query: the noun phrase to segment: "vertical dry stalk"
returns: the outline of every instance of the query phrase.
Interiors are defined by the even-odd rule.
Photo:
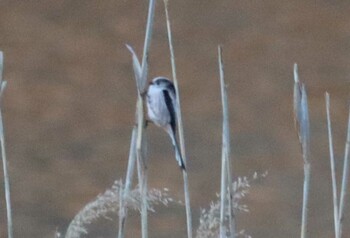
[[[5,194],[6,203],[7,215],[7,221],[8,237],[11,238],[13,237],[13,231],[12,214],[11,205],[10,188],[10,184],[8,171],[5,146],[4,131],[1,106],[0,108],[0,134],[1,150],[1,154],[3,165],[4,180]],[[0,51],[0,99],[1,101],[6,85],[6,81],[3,81],[3,53],[4,52]]]
[[[141,206],[141,222],[142,238],[148,238],[148,222],[147,185],[147,168],[144,144],[144,127],[145,123],[144,112],[144,93],[146,90],[148,67],[148,58],[150,45],[152,36],[155,5],[155,0],[150,0],[149,5],[148,14],[142,60],[142,65],[138,60],[137,56],[131,46],[126,45],[132,55],[133,66],[138,92],[136,115],[137,127],[133,129],[132,145],[135,138],[136,140],[136,145],[131,146],[126,183],[126,187],[124,191],[124,197],[130,192],[130,188],[132,184],[132,180],[135,161],[135,154],[136,154],[139,184],[140,193],[142,197]],[[118,236],[120,238],[124,237],[125,230],[126,208],[123,207],[124,212],[120,218]]]
[[[144,136],[143,134],[145,122],[144,113],[144,100],[143,96],[146,89],[147,76],[148,72],[148,58],[153,28],[154,13],[155,7],[155,0],[150,0],[149,2],[148,17],[147,21],[145,37],[143,53],[141,69],[142,69],[141,77],[138,80],[142,86],[142,88],[138,88],[139,93],[138,98],[138,110],[137,114],[138,118],[138,128],[136,149],[137,161],[140,169],[140,164],[143,164],[141,171],[141,177],[139,176],[140,193],[142,197],[141,206],[141,220],[142,234],[142,238],[148,238],[148,214],[147,193],[148,187],[147,189],[148,180],[146,158],[143,140]]]
[[[134,173],[134,169],[136,156],[136,144],[137,132],[137,128],[138,127],[134,126],[132,132],[131,140],[130,145],[128,162],[127,173],[125,183],[125,191],[126,193],[130,191],[132,186]]]
[[[125,222],[126,214],[125,214],[127,211],[124,201],[125,188],[123,188],[123,185],[122,180],[120,184],[121,184],[119,194],[119,214],[118,212],[119,218],[119,228],[122,227],[124,222]],[[118,231],[118,237],[124,236],[124,230],[123,232],[120,228]]]
[[[294,78],[295,82],[294,87],[294,113],[295,119],[299,140],[301,145],[304,164],[304,173],[303,194],[302,217],[301,234],[301,238],[307,238],[307,226],[308,206],[310,183],[311,168],[310,161],[310,138],[309,119],[308,106],[307,95],[306,90],[304,85],[299,82],[298,71],[296,63],[294,66]]]
[[[311,167],[309,159],[309,122],[308,111],[307,96],[304,85],[302,88],[302,94],[301,105],[303,113],[302,114],[301,130],[302,138],[302,142],[304,165],[304,175],[303,198],[302,221],[301,237],[303,238],[307,237],[307,223],[308,209],[308,205],[310,185],[310,181]]]
[[[334,156],[333,143],[332,130],[331,126],[330,109],[330,97],[328,92],[326,92],[325,95],[326,106],[327,120],[328,136],[329,144],[330,162],[331,170],[332,184],[333,202],[334,216],[334,220],[335,238],[339,238],[339,232],[338,207],[337,202],[338,204],[337,193],[336,177],[335,164]]]
[[[181,112],[180,98],[177,78],[176,73],[176,68],[174,52],[172,38],[171,29],[168,10],[168,1],[164,0],[166,18],[168,38],[172,70],[173,81],[174,83],[175,89],[177,93],[177,107],[176,111],[178,128],[179,134],[180,146],[182,157],[184,161],[185,165],[187,165],[187,160],[185,148],[184,136],[182,119]],[[187,232],[187,237],[192,238],[192,216],[191,212],[190,199],[189,186],[187,170],[182,170],[183,174],[184,188],[185,204],[186,210]]]
[[[144,118],[144,105],[143,98],[139,94],[138,105],[138,133],[136,147],[136,158],[137,156],[138,169],[142,171],[139,174],[139,185],[141,197],[141,220],[142,238],[148,238],[148,211],[147,206],[148,208],[147,201],[147,170],[146,157],[144,153],[145,152],[143,140],[144,136],[143,137],[145,119]]]
[[[230,237],[235,237],[235,216],[233,212],[231,200],[233,196],[231,187],[232,181],[231,169],[230,152],[230,140],[229,119],[229,115],[227,93],[227,88],[224,79],[224,66],[222,56],[222,47],[218,45],[218,59],[220,76],[221,94],[223,113],[223,121],[222,144],[222,152],[221,185],[221,192],[220,199],[221,197],[220,218],[220,237],[225,238],[226,236],[225,218],[227,213],[229,214],[229,219]],[[226,201],[228,206],[226,209]]]
[[[136,157],[136,144],[137,132],[137,128],[138,127],[134,126],[132,132],[131,140],[130,144],[129,155],[127,171],[127,175],[126,176],[124,192],[120,194],[120,201],[124,201],[124,197],[126,197],[130,191],[133,181],[134,170]],[[127,214],[127,207],[123,205],[125,204],[121,202],[119,209],[120,209],[119,216],[119,221],[118,238],[123,238],[125,234],[125,225]]]
[[[142,63],[142,74],[143,90],[145,90],[146,82],[147,82],[148,66],[148,62],[149,50],[152,37],[153,27],[154,18],[155,6],[155,0],[150,0],[149,3],[148,15],[147,20],[145,36],[143,52]]]
[[[342,229],[344,218],[345,203],[345,199],[347,194],[348,183],[349,165],[349,159],[350,139],[350,107],[349,109],[349,117],[348,122],[347,137],[346,141],[344,159],[343,170],[342,183],[340,196],[339,211],[339,237],[342,237]]]

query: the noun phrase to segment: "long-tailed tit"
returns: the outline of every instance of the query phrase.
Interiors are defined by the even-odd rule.
[[[149,86],[147,92],[147,102],[148,116],[151,121],[156,125],[162,128],[167,132],[170,137],[175,150],[176,155],[176,159],[180,167],[185,171],[185,165],[179,149],[176,137],[176,114],[177,108],[176,93],[175,88],[172,82],[168,79],[164,77],[157,77],[152,80]]]

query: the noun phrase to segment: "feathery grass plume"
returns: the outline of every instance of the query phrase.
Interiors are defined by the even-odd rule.
[[[304,173],[303,196],[302,217],[301,234],[301,238],[307,238],[307,226],[308,206],[310,183],[311,166],[310,163],[310,137],[308,105],[307,95],[306,90],[304,84],[301,84],[299,80],[297,64],[295,64],[294,67],[294,115],[296,128],[300,144],[302,149],[302,153],[304,164]]]
[[[168,38],[169,46],[172,71],[173,80],[176,92],[177,92],[177,98],[176,96],[177,104],[176,109],[177,121],[179,136],[181,154],[187,169],[187,160],[185,148],[184,134],[182,118],[181,114],[180,95],[176,73],[176,68],[174,52],[172,38],[170,21],[168,9],[168,0],[164,0],[164,3],[166,19]],[[185,205],[186,211],[187,233],[187,238],[192,238],[192,217],[190,201],[190,197],[188,177],[187,170],[182,170],[183,175],[184,187]]]
[[[221,200],[220,195],[217,194],[218,199],[214,203],[213,200],[210,204],[209,209],[201,209],[201,213],[200,217],[199,226],[196,232],[196,238],[216,238],[220,236],[220,218]],[[250,189],[253,182],[260,178],[264,178],[267,176],[267,172],[259,175],[255,172],[252,176],[248,177],[238,177],[236,181],[231,184],[232,192],[232,208],[237,212],[249,212],[247,205],[241,203],[242,199],[248,194]],[[251,237],[246,235],[245,231],[241,230],[241,231],[235,233],[234,237]],[[229,220],[230,213],[226,209],[225,219]],[[227,192],[225,196],[229,199],[230,194]]]
[[[155,4],[155,0],[150,0],[149,5],[145,36],[142,60],[142,64],[141,65],[136,54],[130,45],[126,45],[132,55],[133,66],[138,94],[136,110],[136,114],[137,128],[133,130],[133,137],[135,134],[136,142],[135,152],[137,160],[138,179],[139,181],[140,193],[144,195],[142,197],[146,197],[147,191],[147,168],[145,151],[144,128],[145,123],[144,112],[144,98],[146,90],[148,69],[148,58],[153,29],[154,16]],[[142,200],[141,213],[141,222],[142,238],[147,238],[148,236],[147,199],[145,198]],[[126,179],[127,186],[123,194],[126,196],[132,183],[131,180],[132,180],[135,161],[135,155],[129,156],[128,171]],[[122,216],[119,219],[119,223],[118,238],[123,238],[124,236],[127,210],[123,208]]]
[[[55,234],[54,235],[55,238],[61,238],[62,236],[62,234],[58,231],[56,230]]]
[[[86,205],[75,217],[70,224],[66,233],[65,238],[78,238],[88,233],[88,225],[100,218],[108,218],[108,215],[114,213],[119,213],[120,209],[121,197],[123,201],[123,206],[133,210],[142,211],[143,199],[147,199],[147,210],[155,212],[154,205],[163,205],[167,206],[171,203],[178,204],[182,203],[174,200],[169,193],[167,188],[161,190],[159,189],[150,189],[145,197],[138,187],[129,191],[129,193],[125,196],[123,183],[120,181],[115,181],[112,187],[99,196],[94,200]]]
[[[235,217],[233,209],[231,208],[232,204],[232,198],[233,198],[231,186],[232,182],[231,168],[230,153],[230,138],[229,119],[229,115],[227,93],[227,87],[224,80],[224,67],[222,55],[222,47],[218,45],[218,57],[220,80],[221,96],[223,115],[223,121],[222,144],[222,158],[221,162],[222,166],[221,171],[221,182],[220,221],[220,237],[223,238],[227,236],[225,222],[226,212],[229,218],[228,222],[229,230],[230,237],[232,238],[236,235],[235,228]],[[224,196],[227,192],[229,196]],[[227,203],[227,208],[225,207]]]
[[[7,224],[8,238],[13,238],[13,232],[12,211],[11,206],[10,185],[8,170],[8,167],[6,155],[5,144],[4,131],[2,115],[2,105],[0,105],[0,135],[1,151],[1,155],[3,166],[4,179],[5,195],[6,204],[7,216]],[[6,87],[7,83],[6,81],[3,81],[3,68],[4,60],[3,53],[4,52],[0,51],[0,104],[2,101],[2,99],[4,91]]]
[[[331,172],[332,186],[333,200],[334,220],[335,238],[339,238],[339,227],[338,229],[339,224],[338,207],[337,190],[336,179],[335,162],[334,158],[333,141],[331,124],[330,111],[330,97],[328,92],[326,92],[325,95],[326,106],[327,122],[328,136],[329,144],[330,162]]]
[[[340,195],[339,212],[339,237],[342,237],[342,230],[344,218],[345,203],[346,199],[348,186],[349,166],[349,159],[350,139],[350,106],[349,108],[349,117],[348,122],[347,135],[345,147],[343,170],[342,183]]]

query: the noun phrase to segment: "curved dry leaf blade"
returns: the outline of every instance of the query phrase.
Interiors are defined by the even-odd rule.
[[[300,121],[300,127],[301,133],[300,131],[302,142],[302,144],[305,151],[307,151],[309,147],[310,133],[309,113],[308,110],[308,101],[307,96],[306,89],[304,85],[302,85],[301,102],[300,112],[301,116]]]
[[[294,65],[294,79],[295,83],[299,83],[298,67],[297,63],[296,62]]]
[[[297,131],[299,138],[299,139],[301,143],[300,130],[301,110],[301,87],[298,74],[298,69],[297,64],[294,64],[294,89],[293,98],[294,114],[295,128]]]
[[[136,54],[134,50],[130,45],[126,44],[127,49],[129,50],[132,56],[132,60],[134,73],[137,86],[138,90],[141,91],[142,79],[142,73],[143,73],[141,65]]]

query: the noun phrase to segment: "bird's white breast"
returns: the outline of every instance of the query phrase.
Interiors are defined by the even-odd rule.
[[[170,123],[170,114],[166,105],[163,92],[163,89],[154,85],[150,85],[147,92],[147,108],[149,119],[155,123],[157,125],[161,127],[164,127]]]

